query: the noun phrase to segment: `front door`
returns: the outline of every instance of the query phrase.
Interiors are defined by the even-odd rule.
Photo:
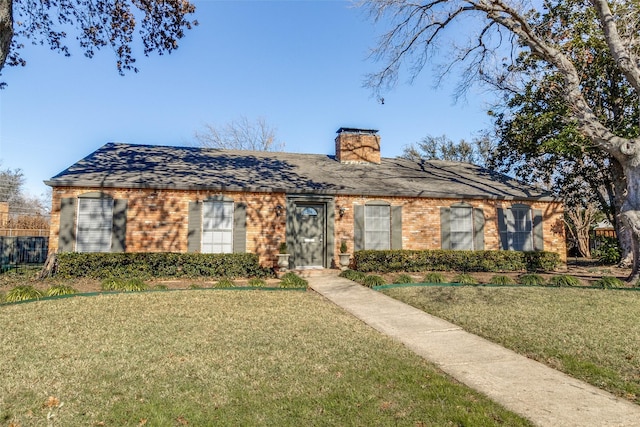
[[[295,263],[296,267],[324,267],[325,249],[325,206],[322,204],[303,203],[305,204],[296,204],[295,251]]]

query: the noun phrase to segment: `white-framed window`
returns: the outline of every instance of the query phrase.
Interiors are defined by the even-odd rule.
[[[511,210],[511,215],[513,223],[510,228],[512,231],[511,239],[512,249],[518,251],[533,251],[533,237],[532,232],[533,230],[531,212],[531,208],[520,208],[513,207]]]
[[[234,203],[230,201],[207,201],[202,203],[202,253],[233,253],[233,233]]]
[[[456,250],[473,250],[474,237],[473,230],[473,208],[470,206],[453,206],[450,210],[450,241],[451,249]]]
[[[78,198],[78,204],[76,234],[76,252],[110,252],[112,243],[113,211],[114,202],[112,198]]]
[[[391,243],[391,214],[389,205],[365,205],[364,229],[365,235],[364,242],[366,250],[386,250],[390,249]]]

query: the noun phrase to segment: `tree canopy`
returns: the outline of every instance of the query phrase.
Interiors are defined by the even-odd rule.
[[[409,2],[400,0],[368,0],[362,2],[370,11],[375,19],[386,17],[392,21],[391,29],[383,36],[375,52],[384,65],[380,71],[370,77],[369,84],[379,91],[394,84],[404,64],[409,63],[412,74],[417,75],[446,41],[450,42],[451,59],[444,71],[456,64],[464,65],[462,87],[477,82],[489,83],[492,87],[515,94],[526,94],[526,85],[531,83],[531,73],[523,73],[522,63],[536,71],[536,78],[544,78],[563,102],[567,118],[558,129],[581,136],[572,141],[572,150],[599,150],[598,154],[616,160],[625,179],[623,191],[614,194],[620,207],[620,218],[631,232],[634,260],[630,281],[635,282],[640,278],[640,139],[625,126],[608,120],[597,107],[607,101],[601,92],[603,86],[592,85],[585,74],[589,66],[611,67],[602,73],[606,84],[617,90],[628,90],[628,95],[637,98],[640,94],[640,71],[638,33],[640,26],[640,3],[636,1],[618,1],[609,3],[605,0],[576,1],[550,0],[537,4],[503,0],[469,0]],[[603,61],[594,52],[611,59]],[[467,43],[461,41],[461,33],[467,38]]]
[[[445,135],[435,137],[427,134],[421,141],[404,147],[403,152],[400,157],[416,161],[421,160],[443,160],[470,163],[485,167],[490,159],[492,149],[491,142],[488,137],[474,139],[472,142],[468,142],[463,139],[456,143]]]
[[[160,54],[169,53],[178,47],[178,42],[184,35],[184,31],[198,23],[189,16],[195,12],[195,6],[188,0],[56,0],[0,0],[0,71],[4,65],[25,65],[26,61],[21,55],[21,50],[26,42],[47,46],[52,50],[68,56],[71,52],[67,43],[69,30],[77,34],[76,39],[83,54],[91,59],[99,49],[110,47],[115,53],[117,69],[121,74],[129,70],[136,71],[133,45],[137,35],[142,42],[144,56],[154,52]]]

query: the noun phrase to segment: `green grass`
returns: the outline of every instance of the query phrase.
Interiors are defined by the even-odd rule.
[[[424,284],[425,283],[443,283],[445,282],[445,278],[441,273],[437,272],[429,272],[431,273],[427,273],[423,279]]]
[[[527,273],[529,274],[524,274],[519,277],[518,282],[519,284],[527,286],[541,286],[545,284],[545,282],[544,278],[540,275],[533,273]]]
[[[515,284],[514,280],[511,277],[503,275],[493,275],[489,281],[489,284],[496,285],[511,285]]]
[[[110,278],[102,281],[101,286],[102,291],[111,291],[134,292],[139,292],[147,290],[148,286],[142,279],[138,278],[120,279],[122,278]]]
[[[31,285],[18,285],[6,293],[4,297],[4,302],[17,302],[30,300],[34,300],[43,297],[43,293],[35,288]]]
[[[396,284],[409,284],[414,283],[414,281],[412,277],[408,274],[399,274],[393,279],[393,283]]]
[[[46,296],[57,296],[70,295],[74,294],[78,292],[76,289],[69,285],[63,284],[57,284],[55,285],[51,285],[46,291]]]
[[[370,328],[314,293],[287,292],[267,293],[261,291],[223,292],[176,292],[108,294],[94,297],[41,301],[28,304],[4,306],[0,309],[0,364],[3,373],[0,400],[0,425],[47,425],[46,414],[53,408],[56,412],[56,426],[135,426],[212,425],[297,426],[301,425],[354,426],[457,426],[531,425],[477,393],[448,378],[406,348]]]
[[[428,288],[403,288],[384,290],[387,294],[432,314],[450,321],[473,333],[480,335],[522,354],[640,404],[640,330],[637,325],[640,314],[640,292],[571,288],[536,288],[432,287]]]
[[[474,277],[470,275],[465,273],[462,273],[457,275],[452,279],[452,283],[468,285],[474,285],[478,284],[478,282]]]
[[[306,288],[308,285],[308,281],[293,272],[286,272],[281,278],[279,285],[282,288]]]
[[[386,282],[382,276],[370,274],[371,275],[368,275],[363,279],[362,284],[367,287],[371,288],[375,286],[381,286],[386,284]]]

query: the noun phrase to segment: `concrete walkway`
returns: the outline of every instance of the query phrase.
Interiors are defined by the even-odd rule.
[[[486,395],[510,410],[523,416],[539,426],[640,426],[640,406],[636,405],[525,357],[463,330],[458,326],[425,313],[408,305],[333,274],[306,277],[312,289],[379,331],[402,343],[417,354],[436,365],[442,370],[466,385]]]

